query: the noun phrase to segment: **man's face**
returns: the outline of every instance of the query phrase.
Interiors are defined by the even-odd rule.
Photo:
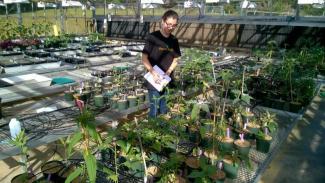
[[[164,32],[168,34],[171,34],[174,29],[176,28],[177,24],[177,19],[172,18],[174,17],[169,17],[171,18],[167,18],[164,22],[164,20],[162,20],[162,27]]]

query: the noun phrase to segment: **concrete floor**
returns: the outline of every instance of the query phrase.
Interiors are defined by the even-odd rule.
[[[325,183],[325,105],[325,98],[321,98],[318,93],[317,95],[307,109],[301,120],[299,120],[286,140],[282,145],[267,169],[261,177],[259,183]],[[323,85],[321,91],[325,92],[325,85]]]

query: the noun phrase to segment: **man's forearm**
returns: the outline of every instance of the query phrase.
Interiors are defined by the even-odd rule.
[[[143,64],[148,71],[151,72],[153,71],[153,68],[148,59],[148,56],[144,54],[142,56],[142,60]]]
[[[169,75],[173,72],[176,67],[178,63],[178,58],[175,58],[170,66],[166,72],[167,75]]]

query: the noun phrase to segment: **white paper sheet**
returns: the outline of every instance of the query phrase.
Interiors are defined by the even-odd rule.
[[[153,78],[152,74],[149,72],[144,75],[144,78],[153,86],[159,91],[162,91],[165,86],[171,81],[171,78],[167,75],[165,74],[163,70],[162,70],[156,65],[152,68],[160,75],[161,81],[160,83],[156,83]]]

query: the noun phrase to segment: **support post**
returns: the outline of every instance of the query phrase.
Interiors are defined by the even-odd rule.
[[[20,3],[15,4],[17,5],[17,10],[18,24],[20,26],[22,26],[22,19],[21,8]]]

